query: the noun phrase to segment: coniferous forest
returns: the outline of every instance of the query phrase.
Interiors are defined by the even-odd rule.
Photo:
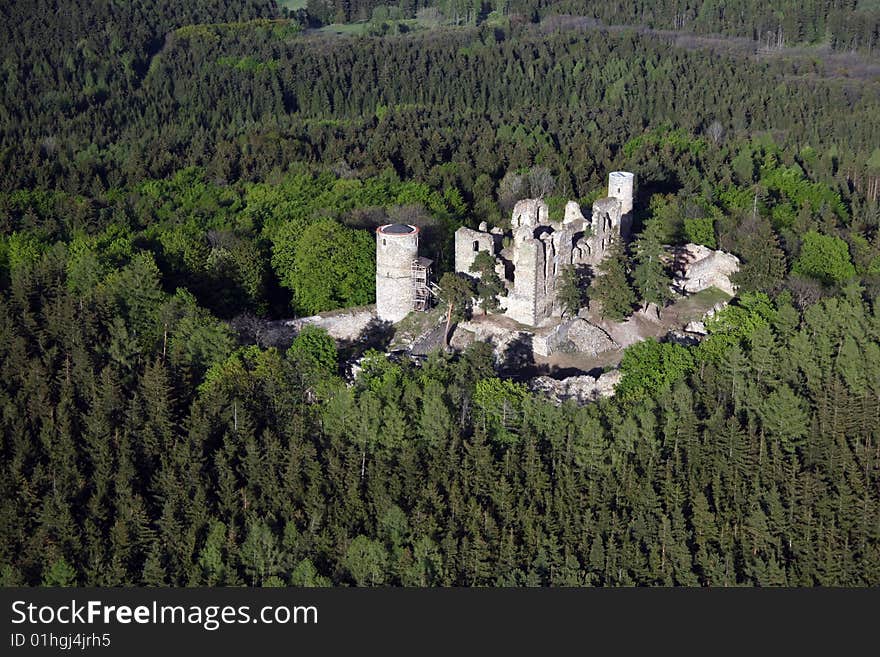
[[[733,2],[406,1],[208,2],[36,1],[4,5],[0,29],[0,576],[2,585],[493,586],[867,586],[880,584],[880,48],[880,5],[873,1]],[[374,302],[374,226],[399,219],[420,226],[440,272],[450,271],[455,228],[504,221],[513,202],[542,182],[552,209],[567,198],[589,203],[602,194],[609,170],[637,172],[635,242],[620,253],[623,286],[645,303],[637,257],[652,245],[695,242],[739,256],[738,296],[707,325],[709,335],[694,347],[648,341],[626,350],[617,395],[597,403],[555,405],[496,367],[491,348],[478,342],[461,352],[437,350],[421,362],[393,358],[365,343],[337,344],[320,330],[305,330],[282,347],[263,338],[267,322]],[[350,381],[345,362],[362,356],[360,373]]]

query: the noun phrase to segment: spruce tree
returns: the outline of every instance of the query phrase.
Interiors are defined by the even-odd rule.
[[[637,238],[633,247],[636,265],[633,270],[633,277],[637,292],[644,306],[652,302],[661,309],[670,297],[670,288],[671,280],[662,261],[663,249],[662,239],[663,227],[659,221],[652,220],[647,222],[643,231]]]
[[[506,289],[501,279],[495,270],[495,260],[487,251],[481,251],[476,256],[470,268],[471,273],[478,273],[479,277],[476,287],[477,298],[484,314],[496,310],[499,306],[498,297],[506,294]]]
[[[601,314],[604,318],[615,321],[622,321],[631,314],[633,306],[636,302],[636,297],[630,285],[628,274],[628,260],[624,250],[622,242],[618,239],[614,239],[608,249],[605,258],[598,267],[597,277],[593,284],[593,291],[592,298],[598,301],[601,307]]]
[[[586,290],[582,274],[573,264],[563,267],[557,291],[557,298],[564,315],[571,317],[576,316],[586,301]]]

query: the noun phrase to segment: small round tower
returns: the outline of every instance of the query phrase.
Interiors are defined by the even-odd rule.
[[[383,321],[398,322],[414,309],[414,291],[412,279],[412,263],[418,256],[418,236],[419,230],[416,226],[403,224],[387,224],[376,228],[377,243],[376,258],[376,306],[378,318]]]
[[[620,171],[614,171],[609,174],[608,196],[620,200],[622,208],[620,212],[624,215],[630,214],[633,210],[635,178],[634,174],[630,172]]]

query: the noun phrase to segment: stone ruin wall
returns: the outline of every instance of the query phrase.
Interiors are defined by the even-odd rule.
[[[470,268],[479,252],[484,250],[495,257],[496,249],[496,236],[488,232],[462,227],[455,232],[455,271],[473,276]]]
[[[487,230],[484,222],[478,230],[460,227],[455,236],[455,271],[474,276],[470,269],[478,251],[487,251],[496,258],[496,270],[508,288],[508,296],[499,300],[507,317],[530,326],[537,326],[549,318],[561,314],[557,298],[557,287],[565,265],[582,265],[596,267],[604,259],[613,239],[627,238],[632,218],[634,175],[627,172],[612,172],[609,177],[608,196],[593,203],[591,219],[587,221],[577,202],[571,201],[566,205],[562,222],[551,222],[547,204],[541,199],[525,199],[518,202],[512,211],[511,227],[512,246],[502,250],[500,229]]]

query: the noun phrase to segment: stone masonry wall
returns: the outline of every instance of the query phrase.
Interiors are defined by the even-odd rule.
[[[457,230],[455,234],[455,271],[471,275],[470,269],[478,252],[485,251],[494,256],[494,242],[495,236],[490,233],[463,227]]]

